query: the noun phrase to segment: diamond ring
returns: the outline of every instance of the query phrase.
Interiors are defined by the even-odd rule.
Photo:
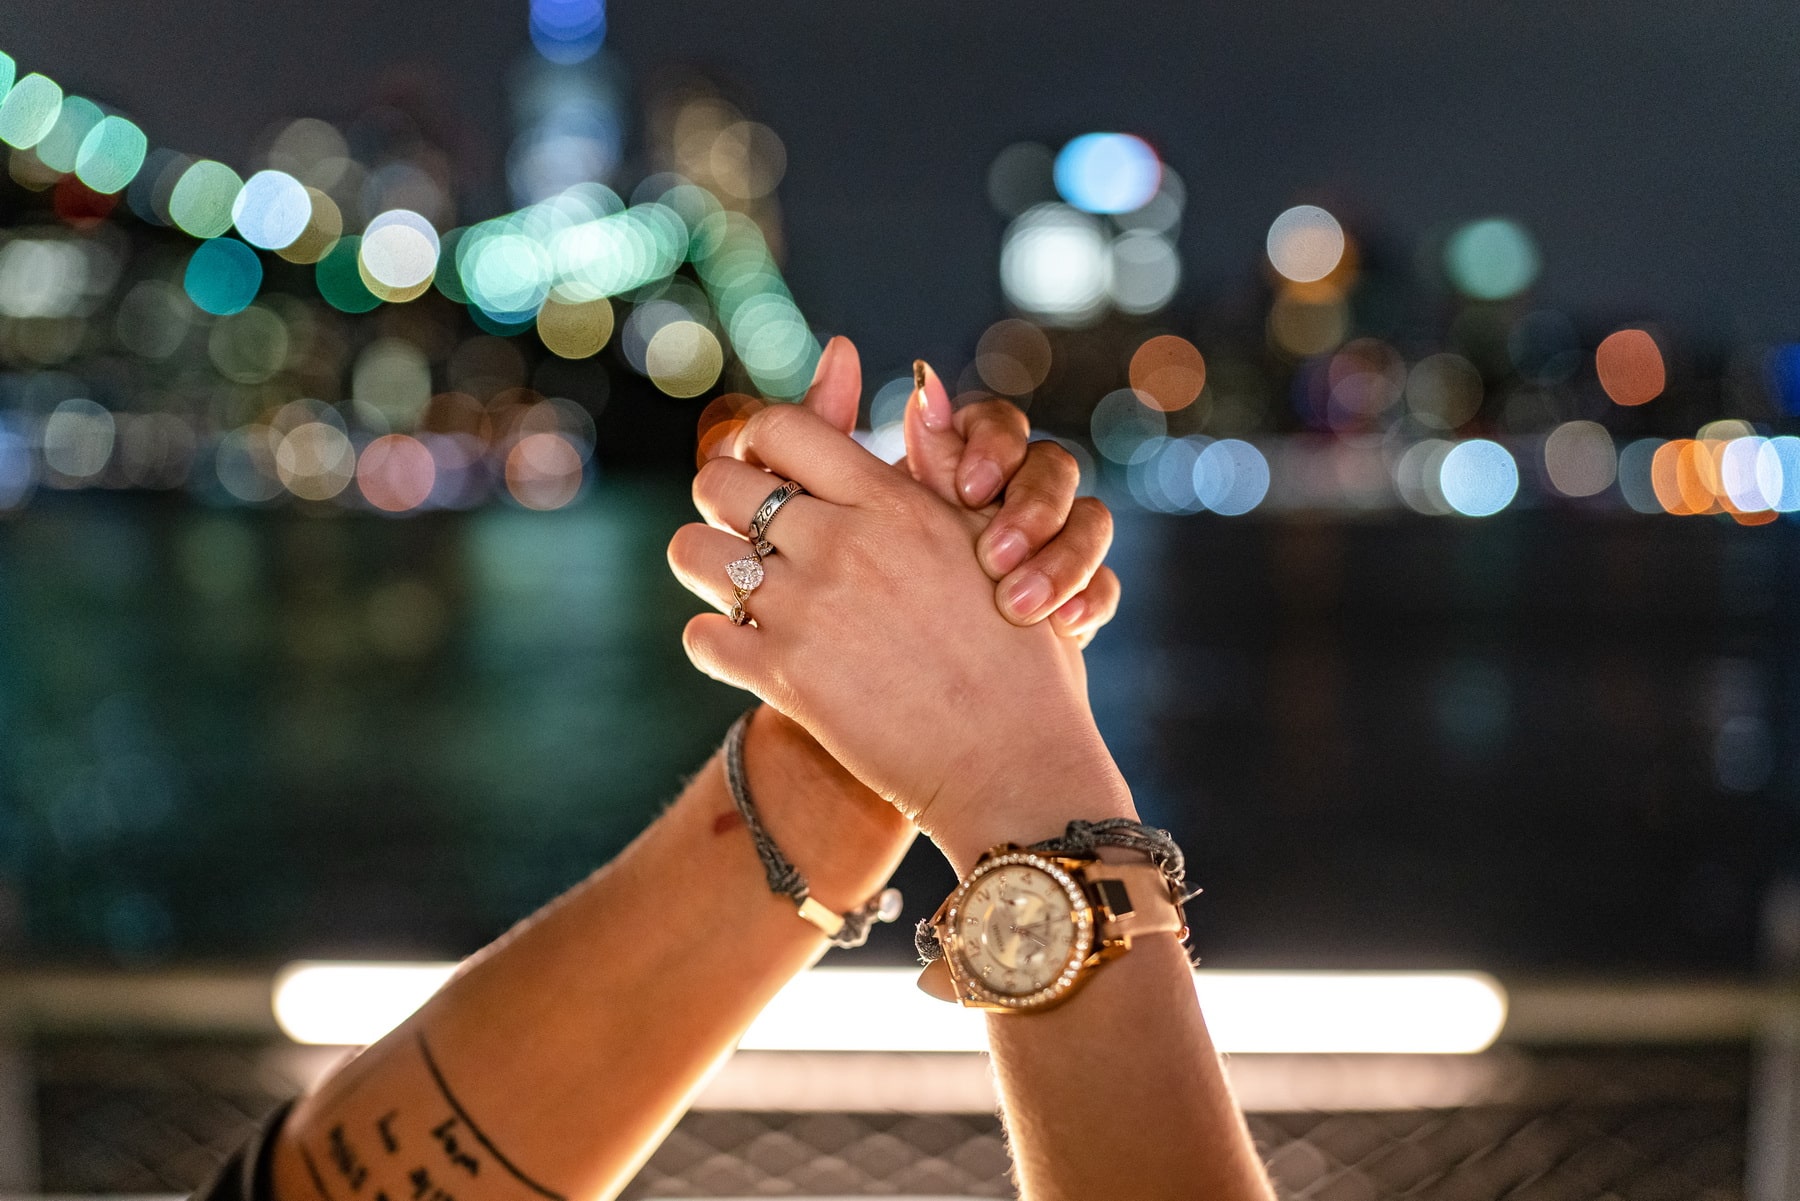
[[[734,590],[735,598],[729,613],[730,618],[735,625],[754,624],[744,607],[744,601],[765,579],[764,565],[758,555],[753,554],[727,564],[725,570]]]

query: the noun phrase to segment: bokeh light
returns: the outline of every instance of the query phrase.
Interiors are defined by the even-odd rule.
[[[42,75],[33,73],[18,80],[0,101],[0,140],[17,149],[28,149],[35,146],[48,135],[57,122],[63,102],[63,93],[59,85]]]
[[[1646,330],[1629,328],[1619,330],[1607,336],[1595,350],[1595,368],[1602,386],[1612,402],[1624,406],[1634,406],[1646,403],[1660,395],[1666,386],[1666,369],[1661,351],[1653,337]]]
[[[1480,373],[1468,360],[1456,354],[1446,352],[1429,356],[1415,365],[1408,374],[1404,392],[1409,413],[1422,425],[1437,430],[1454,430],[1472,419],[1481,407],[1484,391]]]
[[[428,289],[437,267],[440,245],[438,233],[420,213],[402,209],[381,213],[368,224],[359,247],[359,269],[364,283],[372,293],[389,302],[399,302],[414,299]]]
[[[214,323],[208,337],[209,357],[220,374],[234,383],[259,384],[271,379],[281,368],[286,360],[290,343],[287,327],[273,311],[265,307],[253,304],[236,314],[222,317]]]
[[[1147,315],[1167,307],[1174,297],[1181,281],[1180,259],[1174,244],[1161,233],[1149,230],[1132,230],[1112,240],[1111,265],[1108,293],[1115,307],[1122,312],[1134,315]]]
[[[1522,225],[1508,218],[1490,218],[1465,224],[1450,236],[1445,249],[1445,266],[1451,282],[1464,294],[1477,300],[1504,300],[1524,292],[1535,280],[1541,267],[1536,245]]]
[[[677,320],[664,325],[650,338],[645,351],[645,372],[661,391],[676,397],[697,397],[712,387],[723,368],[723,351],[716,336],[705,326],[690,320]]]
[[[1102,455],[1116,463],[1127,464],[1145,461],[1156,449],[1154,440],[1166,437],[1167,418],[1161,409],[1147,405],[1136,390],[1125,388],[1109,393],[1096,404],[1090,419],[1090,430],[1095,445]]]
[[[543,57],[555,63],[567,65],[583,62],[597,53],[603,43],[606,29],[604,0],[530,0],[529,33],[534,46]]]
[[[1161,163],[1155,151],[1143,139],[1124,133],[1090,133],[1074,138],[1058,153],[1054,165],[1054,180],[1058,191],[1069,204],[1088,213],[1105,214],[1125,213],[1142,207],[1155,196],[1161,175]]]
[[[513,446],[505,459],[505,478],[509,494],[524,507],[541,511],[563,508],[573,501],[579,493],[583,480],[583,462],[580,454],[567,438],[558,433],[538,432],[526,435]]]
[[[1299,205],[1284,211],[1272,222],[1266,237],[1266,251],[1271,266],[1284,278],[1297,283],[1308,283],[1322,280],[1336,270],[1344,256],[1347,243],[1341,224],[1325,209],[1312,205]]]
[[[1104,304],[1111,275],[1110,244],[1098,220],[1061,204],[1038,205],[1020,216],[1007,231],[1001,255],[1001,283],[1006,296],[1017,308],[1061,324],[1080,324],[1098,315]]]
[[[1192,470],[1194,492],[1197,502],[1213,512],[1227,516],[1236,516],[1249,512],[1261,504],[1269,489],[1271,477],[1268,461],[1254,445],[1238,439],[1222,439],[1207,446],[1200,453]]]
[[[1516,464],[1510,453],[1497,443],[1482,438],[1456,443],[1444,457],[1439,472],[1439,488],[1446,503],[1458,513],[1473,517],[1485,517],[1499,512],[1511,504],[1518,490],[1519,478]]]
[[[254,300],[262,284],[263,269],[254,251],[242,242],[232,238],[216,237],[202,243],[190,256],[183,279],[184,289],[196,305],[204,311],[219,316],[240,312]]]
[[[53,171],[67,174],[75,171],[80,149],[89,133],[98,125],[104,115],[97,105],[82,96],[64,97],[56,123],[35,147],[39,160]]]
[[[290,245],[277,249],[277,254],[287,261],[302,265],[319,263],[335,249],[343,233],[343,221],[341,211],[329,195],[308,185],[306,191],[310,209],[306,225],[300,235]]]
[[[1017,319],[1005,319],[992,325],[982,335],[976,347],[975,368],[983,383],[1000,395],[1016,397],[1026,396],[1042,385],[1049,373],[1052,362],[1052,346],[1042,330],[1029,322]]]
[[[436,481],[436,465],[430,450],[415,438],[401,434],[391,434],[374,439],[364,448],[357,460],[355,476],[361,494],[375,508],[396,514],[422,506],[430,496]]]
[[[279,251],[292,246],[307,230],[313,215],[311,199],[304,185],[288,173],[272,170],[256,172],[241,188],[232,205],[232,220],[240,236],[252,246]]]
[[[338,240],[315,266],[315,282],[322,297],[333,307],[347,313],[361,313],[371,311],[381,303],[381,299],[372,292],[363,279],[360,264],[360,237],[353,235]]]
[[[212,160],[200,160],[191,164],[180,176],[169,196],[168,210],[171,223],[195,238],[214,238],[225,233],[232,225],[233,208],[244,183],[230,167]]]
[[[1005,147],[993,160],[987,174],[987,196],[998,213],[1008,218],[1016,217],[1037,204],[1053,201],[1056,195],[1054,176],[1054,155],[1046,146],[1033,142],[1022,142]]]
[[[1276,298],[1270,309],[1267,324],[1271,344],[1293,357],[1308,357],[1325,354],[1342,344],[1350,329],[1350,311],[1342,297],[1333,294],[1314,298],[1285,292]]]
[[[551,352],[562,358],[575,360],[589,358],[603,348],[613,332],[615,320],[611,303],[603,297],[584,301],[565,301],[552,294],[537,313],[536,326],[540,339]]]
[[[136,177],[144,163],[148,148],[147,138],[140,128],[123,116],[105,116],[85,137],[76,157],[75,175],[88,187],[99,194],[114,194],[126,188]]]
[[[1603,426],[1591,421],[1579,420],[1560,424],[1546,439],[1543,452],[1546,472],[1553,486],[1565,496],[1576,498],[1593,496],[1607,489],[1618,475],[1619,463],[1611,434]]]
[[[275,468],[280,482],[297,497],[307,500],[322,501],[335,497],[347,487],[355,472],[356,454],[349,438],[337,425],[319,421],[308,421],[296,426],[281,437],[274,454]]]
[[[1187,408],[1200,396],[1206,382],[1206,363],[1199,350],[1188,340],[1177,335],[1159,335],[1143,342],[1133,354],[1129,365],[1128,376],[1131,386],[1144,402],[1166,412],[1172,412]]]
[[[114,416],[98,403],[84,398],[72,398],[59,403],[46,420],[42,431],[44,464],[58,474],[66,484],[84,483],[99,475],[105,468],[112,454],[116,435]]]

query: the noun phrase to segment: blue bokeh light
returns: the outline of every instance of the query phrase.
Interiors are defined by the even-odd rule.
[[[604,0],[530,0],[530,36],[538,52],[549,61],[566,65],[585,61],[598,52],[604,40],[606,29]]]
[[[1471,439],[1456,444],[1444,458],[1439,471],[1439,490],[1450,507],[1465,516],[1484,517],[1498,513],[1509,505],[1516,495],[1519,484],[1517,465],[1509,452],[1497,443],[1483,439]]]
[[[1136,211],[1155,197],[1162,178],[1162,165],[1155,151],[1143,139],[1123,133],[1089,133],[1072,139],[1055,158],[1054,179],[1058,191],[1070,205],[1091,213],[1114,214]]]

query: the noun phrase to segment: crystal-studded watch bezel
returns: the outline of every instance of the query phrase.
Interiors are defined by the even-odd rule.
[[[1093,952],[1095,912],[1080,884],[1071,873],[1055,861],[1034,853],[1021,851],[1001,854],[982,860],[958,888],[944,914],[943,928],[949,935],[944,949],[956,968],[954,975],[963,998],[976,1004],[1018,1010],[1041,1008],[1064,999],[1080,981],[1082,970]],[[964,900],[983,879],[1001,868],[1018,865],[1035,869],[1053,878],[1069,900],[1075,929],[1068,955],[1052,982],[1034,992],[1016,995],[1000,993],[989,988],[965,968],[957,923]]]

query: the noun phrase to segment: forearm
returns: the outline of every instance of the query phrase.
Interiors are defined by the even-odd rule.
[[[1199,1009],[1186,951],[1171,933],[1138,938],[1129,953],[1096,967],[1084,985],[1065,1003],[1043,1011],[989,1015],[989,1042],[1018,1179],[1024,1201],[1085,1201],[1097,1197],[1128,1197],[1136,1201],[1270,1201],[1273,1196]],[[1124,783],[1102,752],[1084,768],[1061,766],[1052,774],[1015,771],[1016,804],[995,805],[943,842],[957,872],[965,874],[982,852],[1005,840],[1023,844],[1059,835],[1069,820],[1137,816]],[[1108,849],[1102,859],[1131,862],[1133,853]]]
[[[792,903],[769,892],[760,863],[731,804],[716,757],[662,816],[613,863],[475,956],[419,1014],[350,1063],[294,1109],[276,1144],[275,1183],[280,1201],[479,1201],[613,1195],[634,1173],[715,1066],[780,986],[823,953],[825,938],[795,914]],[[840,911],[859,903],[886,880],[911,838],[909,826],[820,755],[789,753],[799,733],[765,712],[753,724],[747,753],[752,785],[770,832],[809,877],[820,901]]]
[[[1186,954],[1172,935],[1142,938],[1127,955],[1102,967],[1080,992],[1062,1006],[1037,1014],[993,1014],[988,1021],[990,1046],[1024,1201],[1084,1201],[1097,1197],[1129,1197],[1136,1201],[1266,1201],[1273,1197],[1199,1010]]]

